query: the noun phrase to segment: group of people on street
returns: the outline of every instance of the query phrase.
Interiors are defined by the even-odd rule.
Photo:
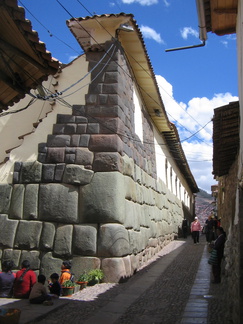
[[[30,303],[36,304],[53,305],[53,298],[58,298],[62,293],[62,289],[61,285],[66,281],[70,279],[72,275],[70,270],[71,268],[71,261],[63,261],[61,268],[61,274],[59,279],[59,273],[52,273],[48,282],[48,286],[49,292],[47,290],[46,285],[45,287],[46,278],[43,274],[39,274],[37,277],[34,271],[30,267],[30,263],[27,259],[22,262],[21,269],[15,273],[12,270],[14,266],[14,262],[10,260],[6,260],[2,262],[2,272],[0,272],[0,297],[5,298],[20,298],[29,299]]]
[[[214,250],[217,256],[216,259],[215,264],[212,264],[212,271],[214,279],[212,283],[221,283],[221,263],[223,258],[224,252],[224,247],[226,239],[226,234],[222,227],[220,222],[217,218],[210,214],[207,219],[203,228],[206,235],[206,240],[209,245],[210,251]],[[191,224],[190,228],[192,237],[194,244],[199,244],[200,231],[202,231],[202,227],[199,220],[197,216],[195,216],[194,220]],[[188,224],[185,218],[182,223],[183,235],[185,239],[187,236],[187,232]]]

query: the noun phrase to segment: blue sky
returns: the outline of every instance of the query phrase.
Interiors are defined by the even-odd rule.
[[[38,0],[22,0],[18,2],[20,6],[25,6],[26,18],[30,19],[33,27],[38,33],[41,41],[45,42],[47,48],[53,56],[64,63],[68,63],[73,58],[83,52],[66,25],[66,21],[72,17],[85,17],[93,14],[126,13],[132,13],[143,35],[146,46],[159,86],[169,119],[176,124],[189,165],[199,187],[209,192],[211,185],[215,183],[212,176],[212,125],[213,109],[227,104],[238,99],[236,43],[236,35],[217,36],[209,32],[205,47],[169,52],[165,52],[166,49],[186,46],[197,45],[201,43],[198,36],[198,20],[195,0]]]

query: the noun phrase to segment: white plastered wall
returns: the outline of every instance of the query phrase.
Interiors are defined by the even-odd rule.
[[[37,159],[38,153],[38,144],[47,140],[47,135],[52,133],[53,124],[55,124],[57,114],[71,114],[73,110],[57,101],[52,106],[49,101],[37,100],[34,104],[21,112],[5,116],[0,118],[0,136],[1,140],[0,153],[0,163],[7,157],[9,157],[8,162],[0,164],[0,183],[10,183],[12,179],[13,166],[15,161],[33,161]],[[87,74],[88,68],[88,64],[84,55],[76,59],[71,63],[62,69],[61,73],[57,73],[57,77],[50,76],[47,81],[43,82],[43,86],[48,89],[53,93],[56,91],[61,92]],[[70,105],[78,104],[79,105],[85,104],[85,98],[90,80],[90,74],[87,77],[64,93],[61,97]],[[32,97],[27,96],[12,107],[11,110],[17,110],[26,106]],[[35,129],[32,124],[38,122],[41,118],[42,120]],[[7,155],[5,151],[15,147],[19,146],[14,149]],[[18,137],[29,133],[31,133],[20,140]]]

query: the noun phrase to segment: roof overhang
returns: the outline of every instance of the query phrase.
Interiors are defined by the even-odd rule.
[[[124,49],[132,71],[135,80],[146,109],[158,131],[163,135],[167,143],[172,156],[173,156],[178,167],[186,179],[192,191],[197,193],[199,190],[192,175],[182,148],[180,142],[179,136],[176,127],[169,121],[160,93],[155,76],[145,45],[142,35],[132,14],[120,13],[122,14],[98,15],[90,17],[71,19],[67,21],[67,25],[77,40],[84,51],[95,50],[102,50],[102,44],[113,38],[118,40]],[[129,25],[128,31],[124,30],[120,25]],[[130,31],[132,27],[133,32]]]
[[[22,98],[34,88],[41,84],[43,80],[46,80],[50,74],[55,74],[59,67],[60,63],[56,60],[52,58],[51,54],[47,51],[44,43],[39,41],[37,32],[32,30],[31,22],[25,19],[25,13],[24,9],[18,6],[16,1],[1,0],[0,3],[1,22],[0,27],[0,112],[7,109]]]
[[[237,12],[238,0],[198,0],[203,2],[204,12],[201,14],[204,14],[205,18],[207,32],[212,32],[220,36],[228,34],[236,33],[236,24]]]
[[[231,166],[235,160],[238,152],[239,146],[239,126],[240,122],[239,107],[239,101],[235,101],[237,102],[232,102],[228,105],[224,106],[214,109],[213,126],[213,174],[219,177],[228,174]]]

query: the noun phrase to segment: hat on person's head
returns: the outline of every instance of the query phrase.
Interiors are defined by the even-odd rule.
[[[198,219],[198,217],[195,217],[195,219]]]

